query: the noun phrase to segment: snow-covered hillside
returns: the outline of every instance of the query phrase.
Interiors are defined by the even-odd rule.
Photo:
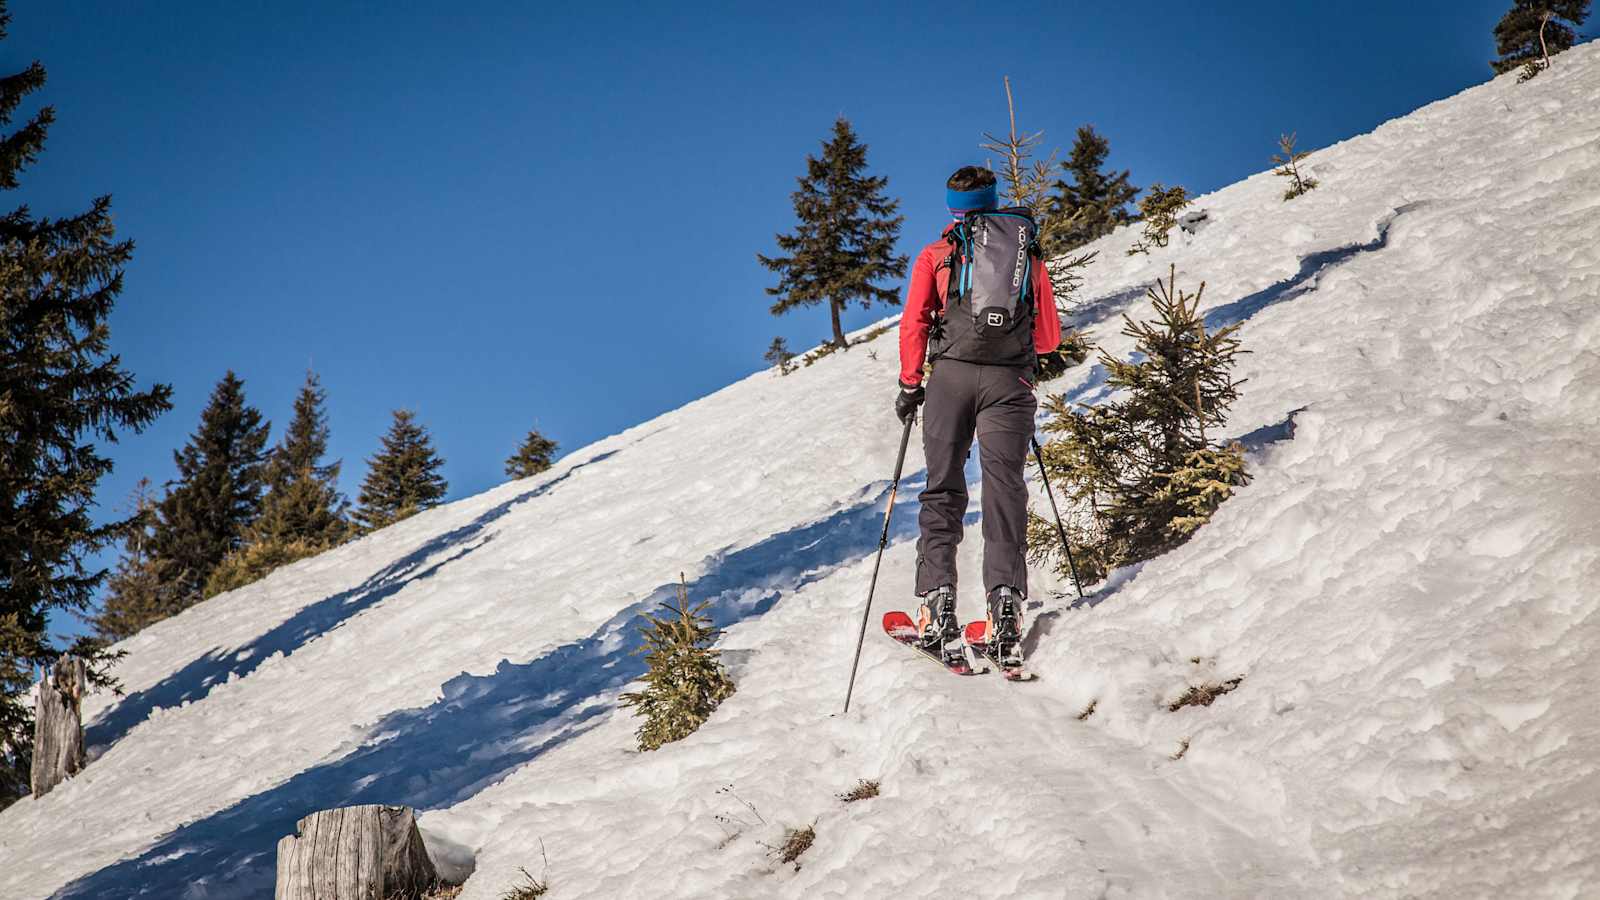
[[[89,736],[99,755],[80,777],[0,814],[0,897],[268,897],[275,844],[306,811],[364,801],[415,805],[432,854],[468,879],[464,899],[495,898],[548,853],[551,897],[1595,896],[1600,893],[1600,521],[1592,497],[1600,460],[1600,45],[1587,45],[1528,85],[1505,76],[1310,157],[1322,188],[1284,204],[1281,181],[1266,172],[1198,200],[1208,222],[1149,256],[1126,257],[1127,230],[1101,241],[1080,320],[1110,351],[1127,353],[1118,314],[1143,310],[1142,289],[1175,263],[1181,284],[1204,282],[1211,323],[1241,322],[1243,395],[1231,425],[1250,447],[1254,479],[1186,547],[1117,577],[1075,609],[1048,577],[1034,580],[1033,684],[954,678],[870,633],[852,713],[838,717],[899,432],[889,410],[896,365],[892,334],[781,379],[767,371],[573,454],[549,473],[435,510],[195,608],[125,643],[126,698],[93,700]],[[690,739],[641,755],[615,694],[639,672],[634,627],[684,571],[694,598],[714,600],[739,691]],[[910,606],[915,502],[899,507],[876,610]],[[817,838],[796,871],[771,855],[784,827],[812,824]],[[1089,402],[1103,398],[1098,369],[1084,364],[1047,387]],[[1189,685],[1238,678],[1240,686],[1208,707],[1166,708]],[[846,805],[834,797],[864,777],[881,781],[881,797]],[[976,576],[980,541],[967,541],[960,564]]]

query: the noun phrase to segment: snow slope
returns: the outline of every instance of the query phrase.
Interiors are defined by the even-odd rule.
[[[852,713],[837,717],[887,491],[898,428],[887,411],[896,362],[892,334],[781,379],[767,371],[573,454],[550,472],[438,509],[201,605],[125,643],[127,697],[90,703],[95,762],[51,794],[0,813],[0,897],[268,897],[275,843],[308,810],[361,801],[416,805],[432,854],[467,880],[465,900],[499,897],[523,867],[548,874],[554,897],[1219,896],[1564,897],[1600,895],[1600,522],[1590,498],[1600,459],[1600,48],[1589,44],[1526,86],[1502,77],[1311,156],[1321,189],[1283,204],[1280,181],[1265,173],[1199,199],[1208,223],[1150,256],[1124,257],[1129,231],[1102,240],[1078,319],[1113,353],[1129,352],[1118,318],[1171,263],[1187,285],[1203,280],[1212,323],[1242,322],[1244,395],[1230,426],[1251,447],[1254,478],[1189,544],[1111,582],[1072,609],[1061,583],[1035,577],[1032,685],[954,678],[870,634]],[[614,696],[640,669],[630,651],[639,615],[665,596],[681,570],[695,598],[712,599],[740,689],[697,734],[642,755]],[[915,502],[899,507],[875,613],[910,601]],[[1085,364],[1047,387],[1089,403],[1105,398],[1098,367]],[[785,827],[813,824],[817,839],[796,870],[772,856]],[[1208,707],[1165,708],[1190,685],[1241,677],[1240,687]],[[863,777],[882,781],[882,796],[846,806],[834,797]],[[960,563],[978,572],[976,531]]]

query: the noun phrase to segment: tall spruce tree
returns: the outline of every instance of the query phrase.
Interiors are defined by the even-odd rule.
[[[853,299],[868,308],[875,302],[896,306],[901,301],[894,286],[879,286],[880,281],[903,277],[908,259],[893,253],[904,217],[896,214],[899,202],[886,197],[887,177],[865,175],[867,147],[859,142],[848,120],[841,116],[834,123],[832,139],[823,143],[821,157],[807,156],[807,173],[798,179],[799,187],[791,196],[798,221],[794,233],[775,236],[779,249],[788,255],[771,257],[757,253],[760,263],[780,275],[779,285],[765,289],[776,299],[770,311],[775,315],[826,302],[830,309],[834,346],[844,350],[848,345],[841,323],[841,314]]]
[[[1549,57],[1569,49],[1576,43],[1577,37],[1574,26],[1582,26],[1589,14],[1592,0],[1516,0],[1493,29],[1498,57],[1489,63],[1496,73],[1504,73],[1520,67],[1532,66],[1529,73],[1535,75]]]
[[[1109,141],[1098,133],[1091,124],[1079,128],[1069,157],[1061,163],[1061,169],[1072,178],[1055,181],[1050,216],[1064,219],[1062,227],[1052,237],[1052,245],[1045,248],[1049,254],[1065,253],[1089,243],[1112,232],[1117,227],[1131,222],[1135,219],[1128,207],[1140,190],[1130,183],[1130,171],[1111,172],[1104,169],[1109,153]]]
[[[554,456],[560,444],[547,438],[535,428],[531,430],[519,446],[516,452],[505,462],[505,474],[513,479],[526,478],[547,471],[553,463]]]
[[[369,470],[360,490],[356,518],[367,531],[376,530],[437,505],[447,493],[447,482],[437,471],[444,463],[434,450],[427,430],[415,422],[414,412],[395,409],[390,430],[383,438],[381,451],[369,460]]]
[[[123,270],[132,257],[133,243],[116,240],[109,197],[101,196],[85,212],[62,219],[36,219],[26,205],[0,216],[0,809],[27,791],[32,739],[32,713],[26,696],[39,672],[56,661],[64,650],[45,631],[51,611],[85,612],[108,572],[88,566],[87,558],[116,542],[135,525],[129,520],[95,523],[90,513],[97,485],[113,468],[95,443],[116,441],[120,431],[140,432],[170,407],[168,385],[137,391],[134,378],[109,349],[109,316],[123,285]],[[55,112],[48,106],[38,109],[20,128],[0,136],[0,191],[19,188],[19,174],[42,153]],[[0,130],[9,126],[24,99],[44,85],[47,73],[38,61],[0,80]],[[90,658],[96,683],[106,683],[105,656],[85,644],[75,651]],[[0,41],[11,18],[0,0]]]
[[[267,491],[260,514],[245,535],[245,544],[228,556],[209,576],[203,593],[209,596],[249,584],[280,566],[320,553],[341,543],[352,529],[347,517],[348,503],[336,488],[341,462],[325,463],[329,433],[325,411],[326,394],[315,372],[308,372],[294,404],[294,415],[286,432],[269,456],[265,468]]]
[[[305,541],[330,546],[344,540],[349,524],[345,514],[349,505],[337,488],[342,461],[326,462],[329,433],[325,408],[327,395],[316,373],[308,371],[294,404],[294,413],[288,428],[269,458],[266,473],[268,492],[260,517],[252,529],[251,540]]]
[[[169,592],[174,613],[202,600],[207,581],[221,562],[244,544],[247,532],[259,514],[266,473],[266,447],[270,425],[245,400],[244,383],[230,370],[213,390],[196,429],[182,449],[173,453],[179,475],[162,502],[152,544]]]

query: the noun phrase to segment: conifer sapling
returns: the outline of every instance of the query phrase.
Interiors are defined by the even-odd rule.
[[[1168,189],[1158,182],[1151,185],[1139,203],[1140,218],[1143,222],[1142,238],[1127,251],[1127,255],[1148,254],[1151,248],[1165,248],[1168,244],[1170,231],[1177,223],[1176,214],[1190,203],[1186,189],[1180,185]]]
[[[700,727],[723,700],[734,692],[735,685],[712,646],[719,632],[703,612],[710,603],[703,601],[691,608],[686,584],[681,576],[675,604],[662,604],[664,615],[645,614],[646,622],[641,628],[643,643],[636,652],[643,653],[648,667],[642,690],[623,694],[620,701],[645,719],[636,732],[639,748],[645,752],[688,736]]]
[[[785,339],[781,336],[776,336],[773,340],[763,358],[767,362],[777,369],[780,376],[784,376],[793,371],[792,361],[796,355],[789,350]]]
[[[1071,408],[1062,397],[1049,398],[1046,431],[1057,436],[1042,447],[1046,470],[1068,499],[1063,513],[1074,545],[1084,549],[1077,562],[1085,582],[1097,580],[1112,568],[1150,558],[1184,543],[1248,477],[1239,444],[1219,444],[1210,438],[1239,394],[1230,372],[1240,348],[1232,325],[1210,332],[1199,309],[1205,285],[1192,293],[1177,288],[1175,270],[1147,291],[1156,315],[1152,321],[1125,320],[1124,334],[1137,342],[1132,360],[1117,359],[1102,351],[1108,386],[1119,398],[1095,407]],[[1030,555],[1037,561],[1057,558],[1060,546],[1052,523],[1033,515],[1029,527]]]
[[[1273,174],[1290,179],[1290,184],[1283,197],[1286,202],[1298,197],[1317,187],[1319,183],[1317,179],[1302,176],[1298,164],[1308,156],[1309,152],[1299,152],[1295,151],[1296,133],[1280,135],[1279,144],[1281,155],[1272,156],[1272,162],[1280,166]]]
[[[552,466],[559,444],[543,435],[537,428],[530,430],[514,454],[505,462],[505,474],[513,479],[527,478],[548,470]]]

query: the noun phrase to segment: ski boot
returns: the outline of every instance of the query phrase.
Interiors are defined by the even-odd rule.
[[[1009,587],[1002,586],[995,589],[988,597],[988,618],[986,626],[986,642],[996,664],[1007,670],[1020,669],[1024,663],[1021,644],[1022,638],[1022,598]]]
[[[956,616],[956,599],[954,587],[946,585],[932,590],[923,596],[923,603],[919,608],[917,624],[921,635],[921,642],[924,649],[939,654],[948,666],[965,662],[965,655],[962,649],[960,623]]]

